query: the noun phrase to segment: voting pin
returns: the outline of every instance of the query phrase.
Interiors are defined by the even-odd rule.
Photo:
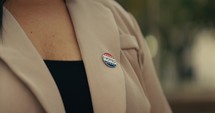
[[[102,56],[102,58],[104,62],[107,66],[111,68],[115,68],[117,66],[117,62],[116,61],[110,53],[104,53]]]

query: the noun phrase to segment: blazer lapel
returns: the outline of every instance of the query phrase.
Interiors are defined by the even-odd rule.
[[[65,113],[62,101],[60,97],[60,95],[52,77],[44,63],[43,60],[30,41],[22,29],[16,21],[15,19],[6,8],[4,8],[3,27],[2,33],[1,36],[2,40],[0,40],[0,58],[15,74],[29,89],[35,96],[41,104],[44,109],[47,113]]]
[[[91,0],[67,0],[67,6],[71,16],[74,26],[78,42],[80,47],[82,58],[84,62],[89,84],[94,110],[95,113],[125,113],[126,109],[125,84],[124,76],[120,64],[120,40],[117,26],[115,24],[114,18],[112,14],[109,10],[99,3],[95,1]],[[115,59],[117,60],[118,64],[116,68],[110,68],[105,65],[102,59],[102,54],[106,52],[112,54]]]

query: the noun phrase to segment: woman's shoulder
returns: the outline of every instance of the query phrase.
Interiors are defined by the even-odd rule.
[[[98,3],[99,3],[105,7],[109,9],[110,9],[111,12],[115,14],[119,14],[121,16],[126,18],[130,18],[130,13],[123,8],[117,1],[113,0],[93,0]]]
[[[132,35],[135,35],[131,32],[136,31],[135,30],[137,26],[137,22],[136,20],[131,13],[123,8],[117,1],[113,0],[93,0],[93,1],[106,8],[111,12],[115,20],[115,22],[119,28],[120,29],[124,32],[129,32],[129,34],[132,33]]]

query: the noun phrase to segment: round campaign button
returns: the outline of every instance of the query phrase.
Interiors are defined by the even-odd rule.
[[[107,66],[111,68],[115,68],[117,66],[117,62],[116,61],[110,53],[104,53],[102,56],[102,58],[104,62]]]

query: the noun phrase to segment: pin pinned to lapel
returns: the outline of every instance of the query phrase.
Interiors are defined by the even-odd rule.
[[[104,53],[102,56],[103,61],[106,65],[107,66],[111,68],[115,68],[117,66],[117,62],[115,58],[114,60],[114,57],[109,53]]]

